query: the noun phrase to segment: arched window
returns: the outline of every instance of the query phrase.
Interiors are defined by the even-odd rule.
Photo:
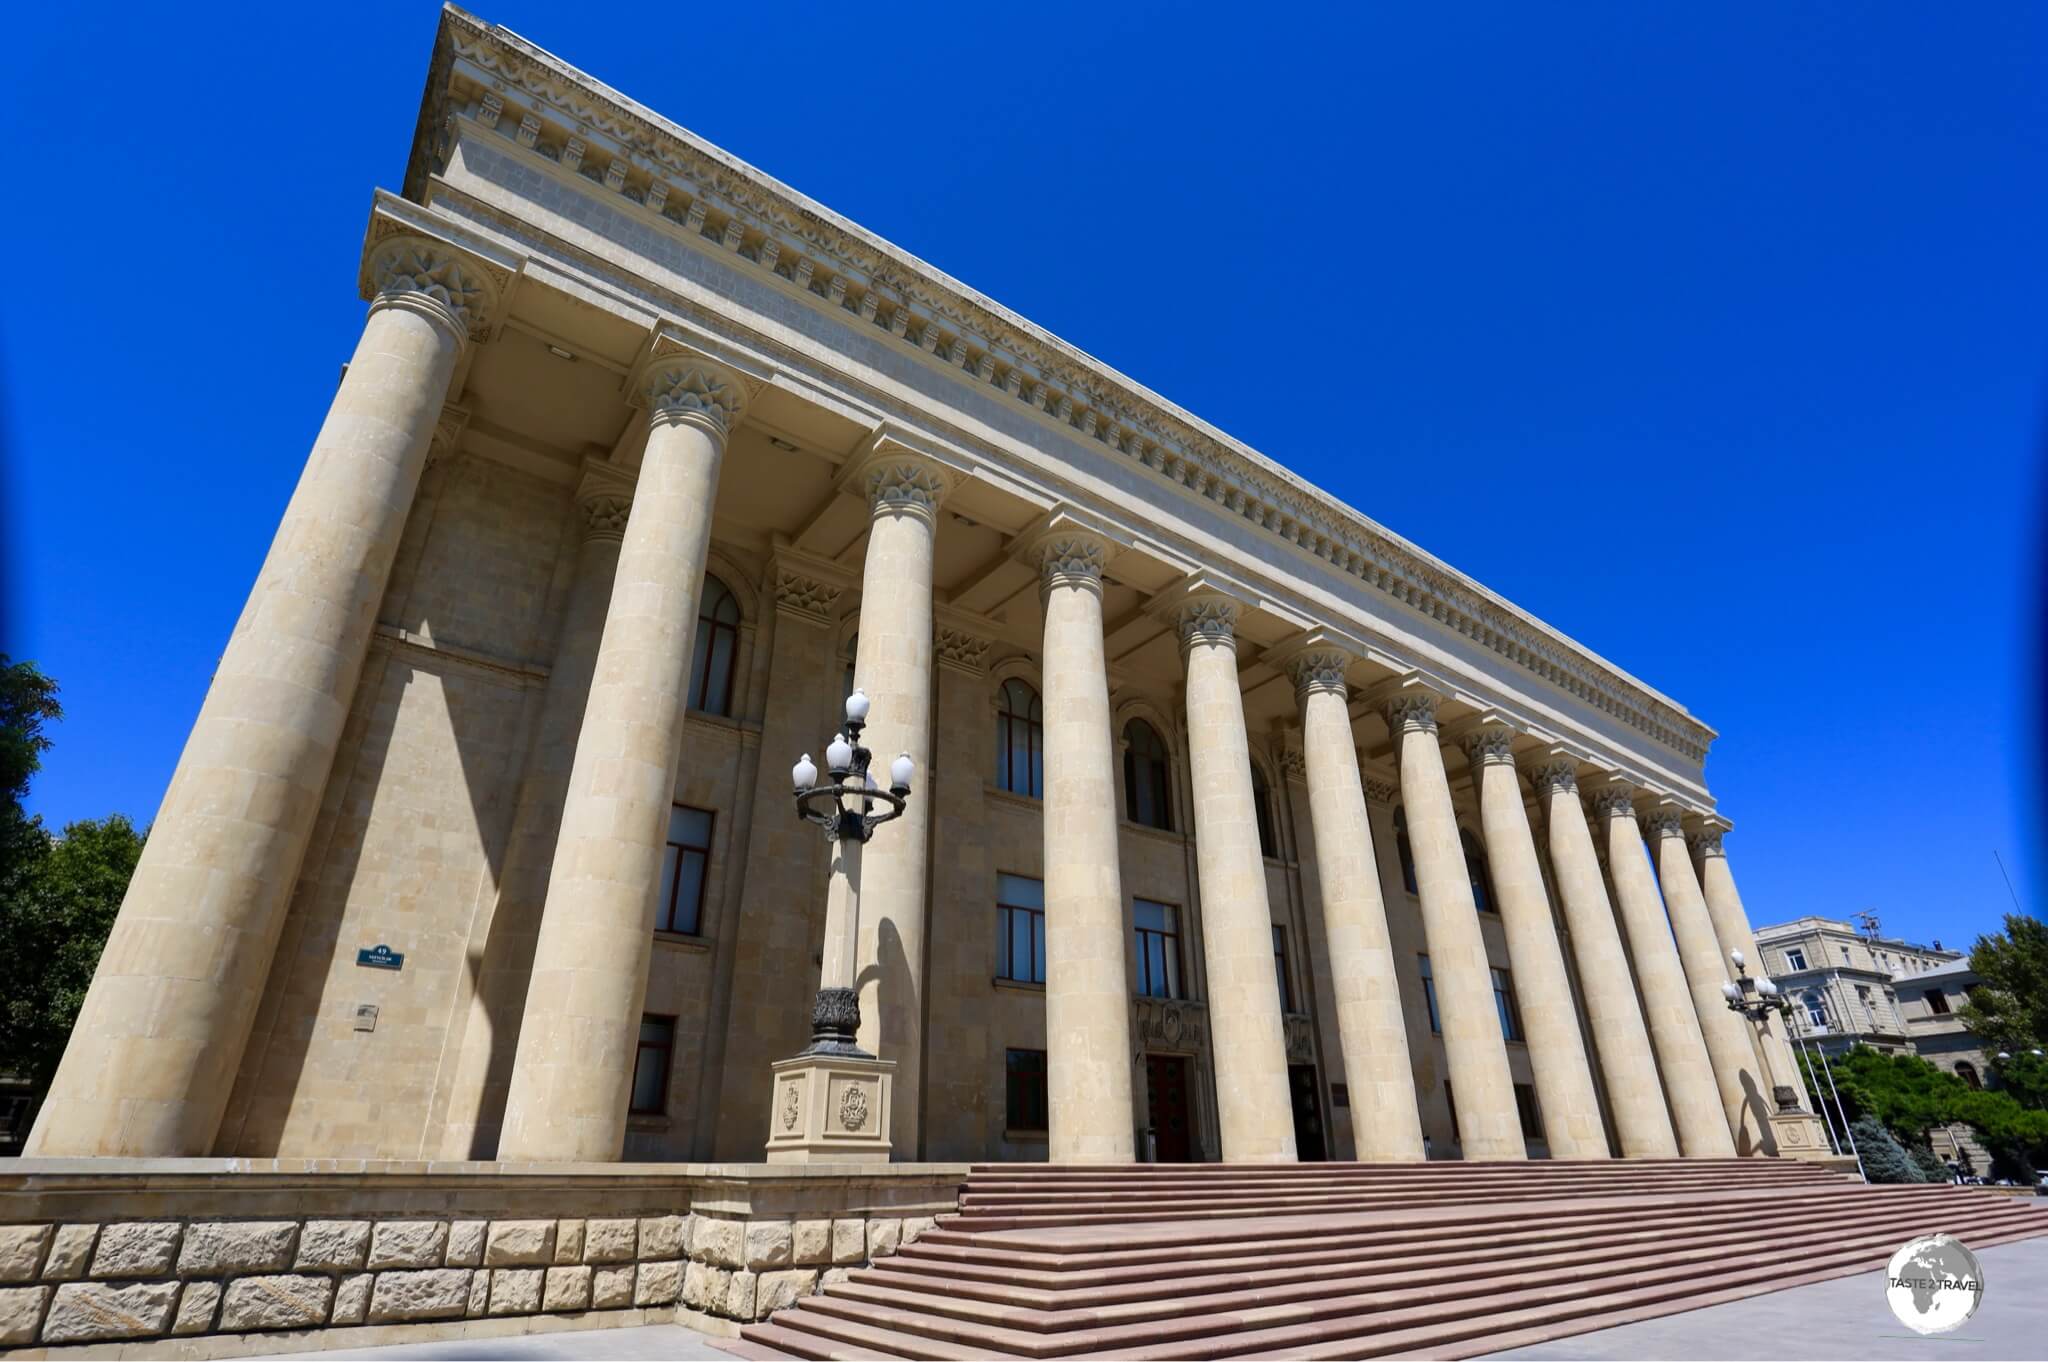
[[[1393,816],[1397,855],[1404,889],[1412,895],[1418,892],[1411,842],[1408,834],[1404,808],[1396,807]]]
[[[1169,797],[1169,754],[1165,743],[1155,729],[1143,719],[1133,719],[1127,724],[1123,734],[1125,746],[1124,767],[1127,817],[1131,822],[1164,830],[1172,830]]]
[[[1029,684],[1017,677],[1004,682],[999,693],[996,722],[996,783],[1000,790],[1042,799],[1044,734],[1041,697]]]
[[[1250,770],[1255,817],[1262,856],[1269,858],[1278,858],[1277,842],[1270,790],[1265,776],[1258,764],[1253,762]]]
[[[1481,913],[1497,913],[1490,878],[1490,873],[1484,853],[1477,840],[1469,830],[1460,829],[1460,838],[1471,888],[1477,911]]]
[[[1980,1077],[1974,1065],[1967,1061],[1958,1061],[1955,1067],[1955,1075],[1973,1089],[1981,1089],[1982,1085]]]
[[[703,581],[693,656],[693,674],[688,704],[692,710],[729,717],[731,713],[739,627],[741,616],[738,601],[721,580],[707,574]]]

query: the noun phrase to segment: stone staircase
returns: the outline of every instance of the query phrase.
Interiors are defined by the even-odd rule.
[[[966,1358],[1468,1357],[1881,1267],[1902,1242],[1922,1232],[1953,1232],[1974,1248],[2048,1233],[2048,1207],[1953,1186],[1870,1186],[1810,1162],[1752,1159],[1511,1163],[1078,1166],[990,1165],[973,1168],[954,1214],[909,1246],[746,1329],[727,1349],[749,1358]]]

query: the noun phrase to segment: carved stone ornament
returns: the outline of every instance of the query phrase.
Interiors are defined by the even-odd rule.
[[[736,374],[717,364],[692,356],[671,356],[655,360],[639,377],[640,394],[655,420],[693,420],[711,427],[720,438],[727,437],[742,417],[748,398],[747,388]]]
[[[1237,602],[1218,597],[1201,597],[1185,603],[1180,609],[1177,621],[1181,652],[1185,654],[1196,645],[1235,647],[1235,626],[1239,611]]]
[[[781,1121],[785,1130],[794,1130],[801,1116],[801,1085],[797,1083],[786,1083],[784,1087],[784,1094],[781,1105]]]
[[[1310,1018],[1302,1014],[1284,1014],[1283,1019],[1283,1031],[1286,1055],[1289,1061],[1297,1063],[1312,1062],[1314,1058]]]
[[[1347,694],[1346,671],[1351,658],[1349,654],[1340,649],[1328,648],[1310,648],[1296,655],[1289,663],[1289,670],[1294,680],[1298,695],[1304,697],[1312,693],[1332,693],[1342,697]]]
[[[1572,793],[1577,787],[1577,764],[1571,758],[1545,758],[1530,764],[1527,771],[1530,782],[1539,797],[1558,792]]]
[[[1726,857],[1723,842],[1724,832],[1720,829],[1698,829],[1689,834],[1689,842],[1696,853],[1703,857]]]
[[[1181,1049],[1195,1049],[1203,1043],[1203,1014],[1198,1005],[1178,1000],[1147,997],[1134,999],[1138,1036],[1143,1042]]]
[[[1408,731],[1436,732],[1438,727],[1436,713],[1440,698],[1430,692],[1404,692],[1390,697],[1383,702],[1382,711],[1390,731],[1397,736]]]
[[[1369,803],[1385,805],[1395,803],[1399,796],[1399,788],[1398,783],[1366,775],[1363,782],[1365,795]]]
[[[939,662],[976,673],[986,673],[991,640],[959,628],[940,624],[935,631],[934,645],[936,658]]]
[[[1285,778],[1299,782],[1306,782],[1307,772],[1305,751],[1301,747],[1288,746],[1281,749],[1279,755],[1279,763]]]
[[[496,297],[484,271],[447,245],[423,237],[393,236],[378,244],[369,263],[369,275],[375,291],[371,308],[406,305],[450,324],[459,336],[480,337],[486,329]]]
[[[775,572],[774,591],[777,608],[820,622],[829,623],[833,618],[837,602],[843,593],[842,587],[778,565]]]
[[[1099,589],[1106,555],[1105,545],[1100,539],[1086,535],[1061,535],[1046,540],[1034,550],[1040,564],[1042,591],[1049,592],[1058,587],[1076,587],[1086,589]]]
[[[946,478],[931,465],[920,460],[885,459],[874,464],[865,474],[865,487],[871,510],[877,513],[912,512],[932,516],[948,490]]]
[[[868,1121],[870,1110],[870,1102],[866,1091],[863,1087],[850,1085],[844,1089],[839,1106],[838,1116],[842,1127],[849,1132],[856,1132],[864,1129]]]
[[[619,492],[599,492],[584,496],[578,504],[585,520],[585,538],[589,540],[621,540],[629,518],[631,502],[630,495]]]
[[[1680,811],[1659,809],[1642,815],[1640,820],[1645,837],[1652,840],[1661,837],[1683,837],[1683,815]]]
[[[1603,817],[1612,815],[1633,816],[1634,787],[1619,782],[1604,785],[1592,792],[1591,803],[1596,816]]]
[[[1469,731],[1464,735],[1462,744],[1470,762],[1476,767],[1485,764],[1513,764],[1512,744],[1515,736],[1514,730],[1503,725],[1487,724]]]

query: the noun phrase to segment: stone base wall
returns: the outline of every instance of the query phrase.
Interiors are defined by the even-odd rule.
[[[965,1166],[567,1165],[368,1165],[353,1173],[279,1161],[19,1161],[0,1175],[0,1353],[156,1340],[180,1356],[248,1351],[241,1338],[260,1334],[271,1350],[333,1330],[470,1322],[533,1315],[600,1328],[609,1312],[636,1312],[635,1323],[674,1318],[677,1308],[736,1322],[760,1318],[922,1233],[954,1207]]]

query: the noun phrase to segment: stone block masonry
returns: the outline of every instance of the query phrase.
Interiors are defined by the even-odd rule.
[[[858,1265],[913,1240],[953,1206],[966,1169],[956,1165],[831,1166],[640,1165],[366,1164],[349,1173],[303,1161],[150,1160],[102,1173],[96,1161],[29,1159],[0,1174],[0,1350],[177,1339],[178,1356],[218,1356],[261,1350],[431,1337],[523,1317],[554,1316],[574,1327],[668,1320],[688,1311],[702,1327],[755,1320],[815,1290],[828,1263]]]

